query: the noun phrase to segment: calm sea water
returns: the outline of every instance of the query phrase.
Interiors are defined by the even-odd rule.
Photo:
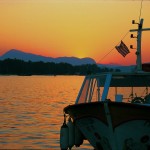
[[[60,128],[63,122],[63,108],[70,104],[74,104],[77,95],[81,85],[84,77],[80,76],[0,76],[0,148],[3,149],[60,149],[59,144]],[[89,142],[85,141],[83,146],[79,148],[72,148],[75,149],[89,149],[87,150],[94,149],[87,143]]]

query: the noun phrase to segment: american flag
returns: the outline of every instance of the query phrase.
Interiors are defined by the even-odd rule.
[[[130,53],[129,49],[128,48],[124,43],[122,40],[119,46],[115,46],[115,47],[120,54],[124,57],[129,53]]]

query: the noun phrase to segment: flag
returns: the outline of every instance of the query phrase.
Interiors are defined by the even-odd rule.
[[[129,53],[130,53],[129,49],[128,48],[123,42],[122,40],[119,46],[115,46],[115,47],[120,54],[124,57]]]

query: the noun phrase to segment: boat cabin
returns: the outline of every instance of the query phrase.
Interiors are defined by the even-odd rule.
[[[86,76],[81,87],[80,91],[76,100],[76,104],[83,103],[88,103],[98,101],[103,101],[107,100],[119,102],[135,102],[135,100],[137,100],[136,102],[143,103],[147,103],[145,99],[146,95],[150,99],[149,89],[150,85],[150,73],[146,72],[138,73],[125,73],[118,72],[114,73],[104,73],[100,75],[94,75]]]

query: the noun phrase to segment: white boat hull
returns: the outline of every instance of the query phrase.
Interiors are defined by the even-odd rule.
[[[75,126],[77,126],[84,136],[96,150],[150,150],[150,106],[148,105],[131,104],[127,103],[109,102],[96,102],[92,103],[88,103],[75,105],[71,105],[65,108],[64,111],[71,116],[74,121]]]
[[[83,118],[76,121],[76,124],[80,130],[89,141],[90,143],[95,149],[101,150],[149,150],[150,148],[150,122],[145,120],[135,120],[126,122],[116,127],[113,131],[113,132],[110,131],[108,126],[96,118],[86,117],[87,118]]]

